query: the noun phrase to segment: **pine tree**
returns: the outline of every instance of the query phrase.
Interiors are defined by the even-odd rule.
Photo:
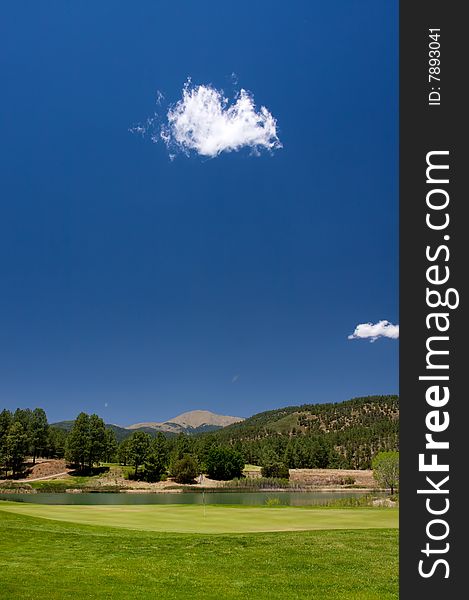
[[[80,471],[84,471],[90,455],[90,416],[82,411],[77,417],[67,438],[65,455],[68,462],[79,466]]]
[[[12,423],[13,419],[12,413],[8,410],[5,409],[0,412],[0,468],[6,469],[7,455],[6,444],[7,440],[6,439],[8,431]]]
[[[92,469],[94,464],[98,464],[105,457],[106,451],[106,430],[104,422],[102,418],[95,414],[92,414],[89,418],[89,440],[88,466],[90,470]]]
[[[129,438],[125,438],[119,445],[117,452],[117,454],[118,462],[122,465],[126,466],[129,461]]]
[[[46,413],[42,408],[37,408],[32,412],[30,424],[30,441],[33,460],[33,464],[35,464],[36,458],[39,454],[39,452],[44,450],[46,448],[48,436],[48,427],[49,429]]]
[[[9,428],[6,437],[5,449],[6,467],[12,470],[12,475],[15,476],[20,471],[28,449],[28,437],[21,422],[16,420]]]
[[[118,447],[116,437],[114,431],[111,429],[106,429],[105,448],[105,461],[109,463],[114,461],[117,453]]]
[[[169,458],[168,445],[165,436],[159,431],[157,435],[153,441],[145,462],[145,476],[148,481],[159,481],[166,472],[168,467]]]
[[[135,468],[135,478],[137,475],[139,466],[144,464],[151,447],[151,436],[147,433],[140,431],[134,431],[129,439],[129,444],[128,448],[130,461]]]

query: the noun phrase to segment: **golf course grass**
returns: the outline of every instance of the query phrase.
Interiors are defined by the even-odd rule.
[[[398,600],[398,531],[395,527],[397,515],[393,509],[365,509],[239,508],[206,506],[206,522],[212,519],[211,531],[264,528],[297,526],[300,519],[309,528],[322,524],[324,530],[251,533],[173,533],[154,530],[164,526],[160,516],[174,514],[172,526],[187,530],[208,528],[200,507],[186,506],[51,506],[0,502],[0,554],[1,598],[7,600],[55,600],[95,598],[111,599],[216,600],[284,599],[315,600]],[[115,526],[82,524],[76,521],[92,518],[101,523],[113,522]],[[365,527],[367,521],[372,528],[386,522],[382,529],[339,529],[335,527]],[[220,521],[222,514],[229,524],[223,525]],[[54,520],[46,518],[49,510]],[[30,516],[36,511],[41,516]]]
[[[163,532],[216,534],[223,533],[242,533],[336,529],[355,529],[392,528],[398,525],[398,509],[360,508],[329,508],[267,507],[240,507],[208,505],[204,507],[199,505],[51,505],[10,502],[0,502],[0,511],[13,512],[18,514],[83,524]]]

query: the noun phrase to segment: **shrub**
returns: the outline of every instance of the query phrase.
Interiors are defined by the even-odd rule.
[[[275,461],[277,462],[272,462],[267,464],[262,467],[261,472],[262,477],[267,478],[272,478],[289,479],[289,470],[287,466],[283,463]]]
[[[261,490],[278,489],[301,489],[300,485],[296,483],[292,483],[287,479],[258,477],[260,478],[252,478],[232,479],[234,480],[224,482],[223,489]]]
[[[266,499],[265,504],[266,506],[273,507],[281,505],[281,502],[279,498],[275,497],[274,498],[270,498]]]
[[[339,485],[351,485],[355,484],[356,479],[351,476],[346,476],[341,478],[338,480]]]
[[[230,480],[234,478],[240,477],[244,468],[244,457],[237,451],[228,447],[212,447],[207,454],[206,463],[207,473],[210,478],[217,480]]]
[[[177,483],[181,483],[185,484],[192,483],[199,473],[199,470],[197,462],[193,456],[187,453],[184,457],[178,460],[175,460],[171,466],[171,473]]]

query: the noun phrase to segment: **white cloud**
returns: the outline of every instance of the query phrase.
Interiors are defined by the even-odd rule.
[[[157,90],[156,93],[155,101],[157,105],[161,105],[165,97],[163,93],[159,90]]]
[[[283,147],[277,135],[277,122],[267,108],[262,106],[257,111],[252,94],[242,88],[231,104],[221,91],[209,85],[192,86],[190,80],[184,86],[181,99],[167,111],[167,123],[161,127],[161,138],[170,149],[180,150],[187,154],[194,151],[199,155],[213,158],[224,152],[238,151],[242,148],[250,148],[256,155],[262,150],[270,151]]]
[[[375,324],[369,323],[365,323],[357,325],[353,334],[349,335],[347,339],[368,339],[372,342],[376,341],[378,338],[383,337],[394,339],[399,339],[399,325],[395,325],[386,320],[382,320]]]
[[[231,383],[236,383],[238,381],[239,377],[239,375],[237,374],[235,375],[234,375],[231,381]]]

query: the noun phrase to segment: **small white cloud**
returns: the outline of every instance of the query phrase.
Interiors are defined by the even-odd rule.
[[[231,381],[231,383],[234,383],[238,381],[239,377],[239,375],[237,374],[235,375],[234,375]]]
[[[143,137],[150,134],[151,139],[156,142],[157,140],[155,137],[155,130],[158,124],[159,115],[155,112],[152,117],[148,117],[144,123],[139,123],[129,128],[128,131],[131,133],[140,135]]]
[[[231,104],[221,91],[209,85],[192,86],[189,79],[183,89],[181,99],[167,111],[167,123],[161,127],[161,138],[169,148],[177,149],[188,155],[193,150],[199,155],[213,158],[224,152],[238,151],[243,148],[250,148],[254,154],[259,154],[262,149],[270,151],[283,147],[277,135],[277,125],[276,120],[266,107],[262,106],[257,111],[252,94],[242,88]]]
[[[368,339],[372,342],[376,341],[379,337],[384,337],[392,339],[399,339],[399,325],[395,325],[386,320],[382,320],[375,324],[367,323],[357,325],[353,333],[347,337],[351,340],[356,339]]]
[[[165,97],[163,93],[159,90],[156,91],[155,101],[157,105],[161,105],[161,104]]]
[[[109,407],[108,406],[108,402],[105,402],[104,405],[105,408]]]
[[[142,135],[142,137],[145,135],[146,131],[145,127],[139,124],[130,128],[129,127],[129,132]]]

